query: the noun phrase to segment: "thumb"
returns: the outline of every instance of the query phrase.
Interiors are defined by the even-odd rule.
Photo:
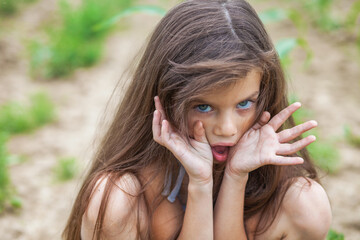
[[[260,120],[256,123],[255,124],[253,127],[254,130],[258,130],[259,129],[266,124],[267,124],[270,119],[270,113],[266,111],[265,111],[260,118]]]
[[[207,143],[208,145],[208,141],[206,137],[205,130],[203,126],[203,123],[200,121],[196,121],[194,125],[194,139],[199,142],[203,143]]]

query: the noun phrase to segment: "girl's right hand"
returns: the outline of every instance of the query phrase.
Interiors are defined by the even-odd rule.
[[[212,178],[213,158],[210,146],[205,135],[205,130],[203,127],[202,122],[197,121],[193,127],[194,139],[190,139],[190,146],[187,142],[178,132],[171,127],[165,117],[165,113],[157,95],[154,100],[156,109],[154,113],[152,125],[153,137],[156,142],[170,150],[181,163],[189,176],[189,181],[195,184],[207,184],[212,182]]]

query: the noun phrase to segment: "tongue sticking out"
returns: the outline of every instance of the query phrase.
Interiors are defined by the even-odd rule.
[[[212,147],[212,152],[214,157],[217,161],[222,162],[226,161],[226,160],[228,156],[229,151],[229,147],[225,146],[216,146]]]

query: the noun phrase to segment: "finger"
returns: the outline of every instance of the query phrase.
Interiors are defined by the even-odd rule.
[[[294,139],[302,134],[307,131],[317,126],[318,125],[316,121],[312,120],[310,121],[309,121],[294,127],[293,128],[284,130],[278,133],[279,142],[281,143],[285,143],[290,141]]]
[[[275,165],[293,165],[302,164],[304,162],[303,158],[299,157],[294,157],[280,156],[276,156],[274,160],[272,160],[270,164]]]
[[[282,124],[298,109],[302,106],[301,105],[299,102],[296,102],[287,107],[274,116],[269,122],[268,124],[275,130],[273,131],[277,131]]]
[[[271,116],[269,112],[265,111],[260,118],[260,120],[256,123],[255,124],[253,127],[254,130],[256,130],[262,127],[263,126],[269,121]]]
[[[204,126],[203,128],[203,123],[200,121],[196,121],[194,125],[194,139],[199,142],[204,143],[208,143],[206,136]]]
[[[276,154],[283,155],[289,155],[295,153],[304,148],[316,140],[316,137],[312,135],[308,136],[307,137],[293,143],[289,144],[280,144],[280,147],[276,153]]]
[[[157,109],[161,114],[161,121],[167,118],[165,118],[165,115],[166,117],[165,112],[158,96],[155,96],[154,99],[156,111]]]
[[[167,120],[162,120],[161,129],[161,140],[162,142],[165,146],[169,144],[168,143],[170,139],[170,137],[169,124]]]
[[[157,110],[154,111],[154,112],[152,124],[153,139],[157,142],[161,144],[161,127],[160,116],[160,112]]]

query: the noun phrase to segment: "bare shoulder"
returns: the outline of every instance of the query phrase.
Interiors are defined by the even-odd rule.
[[[119,237],[124,236],[136,236],[137,214],[146,214],[145,207],[145,203],[137,198],[139,192],[141,188],[141,185],[138,179],[134,176],[130,174],[126,174],[115,181],[109,196],[103,223],[102,233],[105,239],[119,239]],[[87,209],[83,216],[81,230],[82,239],[86,240],[88,239],[92,239],[93,232],[97,219],[99,210],[102,203],[102,199],[105,192],[106,183],[111,180],[107,175],[98,180],[95,186]],[[138,219],[146,219],[142,215]],[[136,204],[138,200],[140,201],[140,204]]]
[[[331,209],[328,197],[325,191],[321,185],[312,179],[307,179],[299,177],[286,193],[282,207],[284,213],[288,222],[289,226],[293,233],[295,235],[300,239],[308,239],[321,240],[325,239],[331,224],[332,218]]]

